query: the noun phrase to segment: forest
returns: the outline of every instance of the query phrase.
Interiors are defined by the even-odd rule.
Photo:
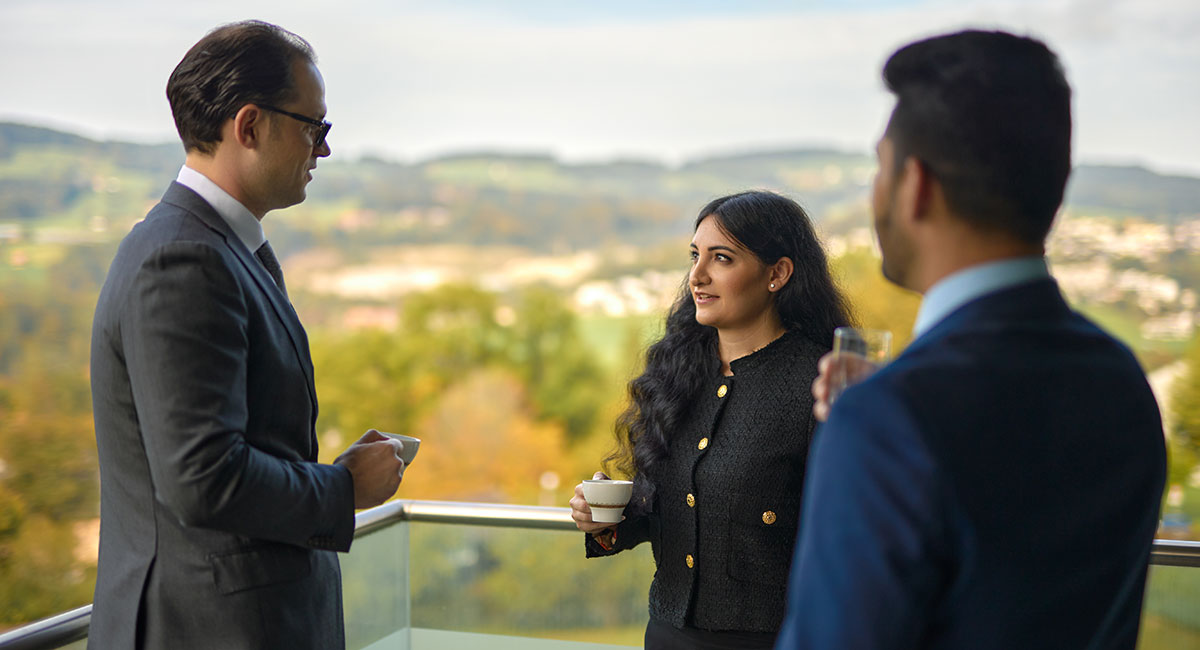
[[[665,310],[683,282],[693,211],[720,193],[752,187],[775,189],[802,201],[828,243],[835,276],[852,301],[860,325],[891,330],[904,347],[919,301],[884,281],[869,235],[866,195],[874,164],[864,153],[793,151],[725,156],[671,167],[641,160],[570,166],[548,156],[479,153],[406,164],[372,159],[321,164],[306,204],[266,217],[265,230],[283,259],[293,302],[309,330],[320,406],[318,429],[322,461],[329,462],[369,427],[422,438],[421,458],[406,475],[398,497],[565,506],[576,482],[591,475],[613,444],[612,421],[625,405],[626,384],[638,372],[646,345],[660,334]],[[182,158],[178,147],[101,143],[42,129],[0,123],[0,630],[91,602],[95,570],[99,480],[91,411],[88,364],[92,311],[115,246],[174,177]],[[1164,315],[1195,314],[1200,271],[1190,234],[1200,215],[1200,180],[1119,168],[1077,169],[1063,218],[1093,219],[1130,247],[1115,251],[1052,248],[1052,264],[1100,264],[1112,274],[1174,282],[1177,291],[1151,301],[1141,286],[1115,296],[1079,293],[1073,302],[1132,346],[1149,372],[1172,369],[1167,412],[1173,493],[1164,496],[1171,536],[1195,536],[1200,518],[1200,345],[1194,327],[1181,336],[1155,336],[1142,325]],[[531,627],[555,626],[551,611],[568,607],[579,595],[555,592],[562,571],[520,554],[513,539],[478,546],[475,562],[489,565],[488,578],[471,587],[485,600],[505,602],[520,585]],[[419,251],[431,258],[460,253],[480,265],[424,283],[401,284],[367,295],[323,281],[345,267],[381,269]],[[647,275],[661,279],[651,307],[607,313],[581,303],[579,289],[588,282],[619,288]],[[454,594],[438,590],[446,575],[433,565],[414,578],[414,597],[432,619]],[[602,574],[600,589],[638,601],[648,576],[624,570]],[[545,274],[520,275],[508,264],[534,261],[551,265]],[[1156,228],[1171,235],[1167,244],[1144,244],[1140,232]],[[454,535],[432,530],[418,545],[433,549]],[[1200,599],[1200,579],[1180,588]],[[607,625],[614,621],[599,615],[578,625]],[[560,270],[581,259],[578,273],[565,278]],[[1168,619],[1171,605],[1149,603]]]

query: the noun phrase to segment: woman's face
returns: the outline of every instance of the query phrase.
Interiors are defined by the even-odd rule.
[[[771,316],[775,308],[770,289],[770,267],[764,264],[752,253],[733,240],[720,229],[715,218],[711,215],[704,218],[697,228],[691,244],[692,267],[689,276],[689,283],[696,308],[696,319],[700,324],[714,327],[720,330],[735,330],[750,327]]]

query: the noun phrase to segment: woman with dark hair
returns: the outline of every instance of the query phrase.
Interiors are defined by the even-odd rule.
[[[649,540],[657,567],[649,598],[650,620],[646,633],[645,648],[771,648],[784,614],[786,584],[797,530],[806,457],[815,424],[810,386],[817,376],[817,360],[830,349],[835,327],[850,324],[847,302],[832,282],[824,252],[805,212],[796,202],[774,193],[753,191],[716,199],[699,211],[691,247],[692,266],[685,286],[669,312],[664,337],[649,348],[644,372],[629,384],[630,406],[616,421],[618,448],[605,462],[634,480],[634,493],[621,524],[595,523],[579,486],[570,502],[577,527],[584,532],[587,557],[611,555]]]

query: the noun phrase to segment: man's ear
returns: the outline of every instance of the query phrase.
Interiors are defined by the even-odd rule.
[[[236,113],[232,120],[232,139],[242,147],[249,149],[256,149],[265,137],[266,117],[265,112],[253,104],[246,104]]]
[[[898,179],[896,195],[900,216],[914,221],[923,220],[928,214],[935,190],[934,185],[938,183],[937,179],[930,171],[928,166],[914,156],[908,156],[904,160],[901,174]]]
[[[794,271],[794,263],[789,257],[781,257],[778,261],[771,265],[769,269],[769,282],[773,287],[772,291],[777,291],[783,288],[790,279]]]

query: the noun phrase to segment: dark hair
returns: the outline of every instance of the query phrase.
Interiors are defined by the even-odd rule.
[[[291,32],[272,24],[251,20],[221,26],[211,31],[190,49],[171,74],[166,90],[176,126],[186,151],[196,150],[211,154],[221,140],[221,128],[225,121],[234,117],[244,105],[254,103],[281,105],[291,100],[294,91],[293,64],[297,59],[315,62],[315,54],[307,41]]]
[[[912,43],[894,53],[883,67],[883,79],[897,101],[886,131],[894,147],[898,174],[905,158],[912,156],[922,162],[943,187],[947,203],[957,216],[979,229],[1005,232],[1027,243],[1043,243],[1061,203],[1070,168],[1071,92],[1057,56],[1040,41],[1001,32],[966,31]]]
[[[689,403],[705,381],[720,372],[716,329],[699,323],[687,278],[667,315],[664,336],[647,350],[645,370],[628,384],[629,406],[616,422],[617,449],[604,461],[625,475],[635,477],[635,511],[648,501],[653,492],[653,476],[656,466],[667,455],[668,446]],[[770,192],[749,191],[716,199],[703,207],[696,218],[694,229],[711,214],[721,230],[769,266],[785,256],[791,259],[795,268],[790,279],[773,297],[783,326],[792,334],[806,337],[826,349],[830,348],[835,327],[851,324],[848,303],[832,280],[824,250],[804,209],[793,200]]]

